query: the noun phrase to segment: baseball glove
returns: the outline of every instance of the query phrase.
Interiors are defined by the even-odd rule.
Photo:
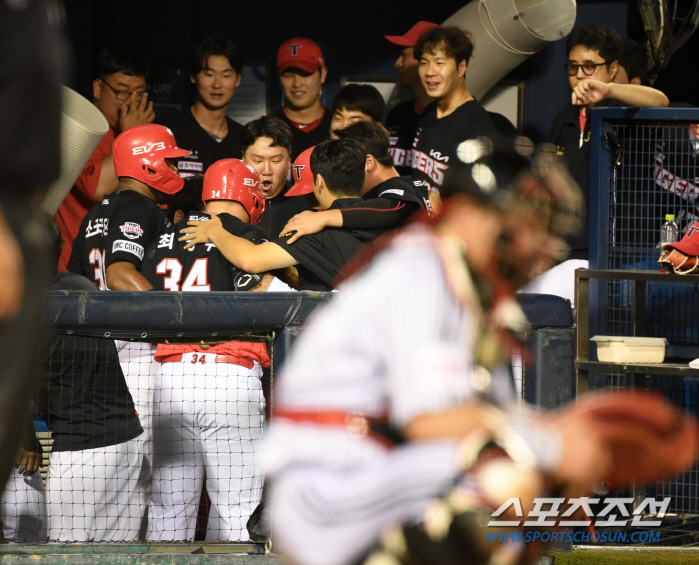
[[[623,391],[618,393],[589,394],[581,398],[576,405],[562,411],[561,418],[575,420],[584,426],[590,436],[596,438],[601,445],[606,447],[601,454],[599,479],[611,488],[617,488],[637,483],[655,482],[676,474],[692,466],[696,459],[699,446],[699,425],[694,417],[686,415],[659,395],[645,392]]]
[[[668,249],[663,252],[658,262],[661,269],[667,272],[674,272],[677,274],[689,274],[699,271],[699,257],[693,255],[691,256],[685,254],[678,250],[673,248],[674,249]]]

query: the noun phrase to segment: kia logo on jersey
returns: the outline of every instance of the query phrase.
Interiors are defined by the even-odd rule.
[[[299,181],[301,180],[301,172],[305,167],[307,165],[293,165],[293,166],[295,173],[296,180]]]
[[[164,142],[155,142],[157,143],[148,144],[141,146],[134,147],[132,151],[133,155],[137,155],[144,154],[166,149]]]
[[[119,227],[124,236],[130,239],[135,239],[143,235],[143,230],[138,223],[129,222],[125,222],[125,224]]]
[[[298,50],[303,46],[300,44],[293,44],[286,47],[292,50],[292,56],[297,56],[298,52]]]

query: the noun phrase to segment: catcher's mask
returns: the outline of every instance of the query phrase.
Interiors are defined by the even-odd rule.
[[[447,170],[441,194],[445,200],[460,195],[469,197],[483,207],[494,208],[502,213],[503,227],[498,259],[500,272],[517,287],[546,270],[565,257],[568,251],[563,239],[578,234],[582,226],[584,211],[582,193],[551,145],[535,146],[528,138],[519,137],[514,140],[493,140],[482,138],[462,142],[457,149],[459,160]]]

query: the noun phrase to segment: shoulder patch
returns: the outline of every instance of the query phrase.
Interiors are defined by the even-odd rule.
[[[125,222],[125,224],[119,227],[124,236],[130,239],[136,239],[143,236],[143,230],[138,223],[130,222]]]

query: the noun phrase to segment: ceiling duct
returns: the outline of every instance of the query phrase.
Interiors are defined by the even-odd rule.
[[[543,48],[549,43],[564,38],[573,28],[576,16],[576,0],[473,0],[442,23],[446,26],[457,26],[468,31],[472,34],[475,47],[466,76],[466,83],[470,92],[475,98],[480,99],[505,76],[529,57]]]

